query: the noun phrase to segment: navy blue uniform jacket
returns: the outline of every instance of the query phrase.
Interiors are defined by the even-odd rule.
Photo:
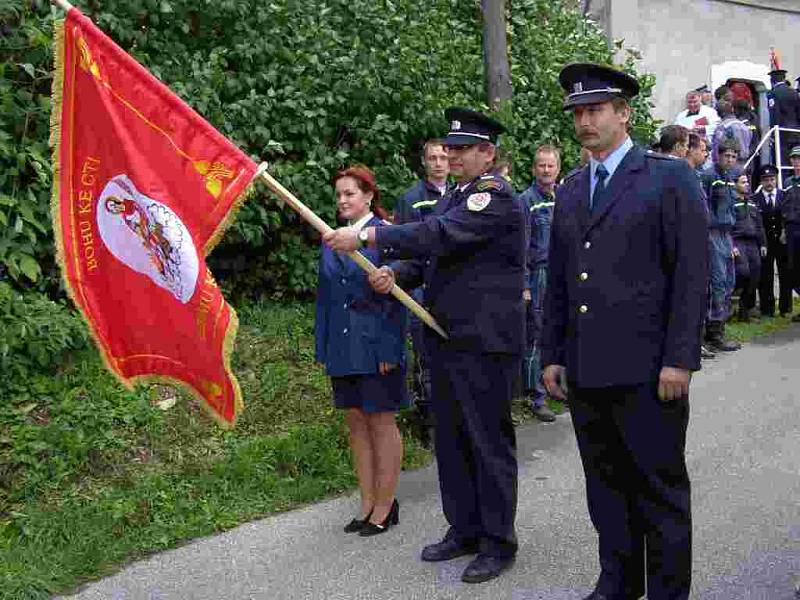
[[[740,240],[756,242],[759,247],[766,245],[761,214],[756,203],[749,199],[739,199],[734,205],[736,220],[731,232],[732,238],[736,241]]]
[[[405,360],[405,329],[407,318],[407,311],[393,296],[375,293],[369,284],[365,272],[348,257],[337,253],[324,244],[321,250],[316,308],[315,338],[316,342],[316,361],[326,364],[326,371],[329,376],[378,374],[380,362],[403,364]],[[377,250],[361,249],[362,254],[375,264],[379,264]],[[381,227],[385,224],[374,216],[365,226]]]
[[[583,168],[558,187],[551,237],[548,288],[544,314],[543,365],[566,365],[568,381],[579,387],[601,387],[640,384],[655,381],[663,365],[699,370],[701,324],[706,311],[708,225],[698,178],[685,161],[668,158],[634,146],[626,155],[609,181],[605,201],[591,216],[588,211],[589,167]]]
[[[396,202],[394,210],[394,224],[401,224],[420,221],[433,212],[438,203],[444,200],[437,187],[423,178],[404,193]]]
[[[519,196],[528,212],[529,225],[529,238],[527,258],[527,267],[529,275],[538,267],[547,265],[551,224],[554,204],[554,198],[546,196],[535,182]]]
[[[777,84],[769,93],[768,100],[771,124],[789,128],[797,128],[800,124],[800,95],[786,83]]]
[[[761,214],[766,241],[773,244],[778,242],[783,227],[782,218],[780,212],[780,207],[783,197],[783,192],[779,189],[772,191],[775,195],[775,206],[767,204],[763,191],[758,192],[750,197],[750,201],[757,205]]]
[[[526,235],[526,215],[522,204],[506,181],[498,175],[490,174],[475,179],[462,190],[455,189],[439,202],[434,213],[420,222],[381,228],[376,231],[377,246],[387,258],[409,258],[391,265],[400,284],[405,287],[425,286],[425,305],[448,334],[450,348],[476,352],[523,353],[525,344],[525,331],[523,291]]]
[[[783,225],[789,225],[796,227],[800,226],[800,185],[790,185],[783,190],[782,198],[779,207]]]

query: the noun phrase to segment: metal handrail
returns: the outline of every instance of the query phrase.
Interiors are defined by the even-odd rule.
[[[759,153],[762,147],[773,134],[775,138],[775,165],[778,171],[777,177],[778,179],[778,187],[782,189],[782,170],[787,170],[792,169],[791,165],[785,165],[781,164],[780,132],[791,133],[796,133],[800,134],[800,129],[773,126],[770,130],[765,133],[758,145],[754,151],[745,163],[743,168],[747,169],[750,164]]]

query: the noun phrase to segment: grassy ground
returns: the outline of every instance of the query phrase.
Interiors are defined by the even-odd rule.
[[[0,599],[45,598],[55,592],[68,590],[84,580],[106,574],[135,557],[175,546],[184,540],[217,532],[264,515],[282,511],[354,488],[355,481],[340,412],[331,407],[328,379],[313,363],[313,306],[300,304],[285,306],[262,304],[240,310],[241,327],[234,362],[247,406],[235,432],[225,432],[213,425],[194,402],[181,396],[175,406],[164,412],[157,406],[176,392],[159,385],[133,393],[125,391],[104,371],[94,351],[75,356],[56,376],[38,376],[14,386],[0,408]],[[403,468],[415,468],[427,463],[431,456],[412,439],[407,439]]]
[[[759,316],[751,318],[749,322],[739,322],[734,320],[726,326],[726,333],[730,338],[740,342],[746,342],[756,337],[766,335],[786,328],[791,325],[791,321],[789,317],[762,318]],[[794,307],[794,314],[800,314],[800,300],[795,300]]]
[[[93,350],[72,357],[56,376],[39,375],[22,382],[5,382],[4,402],[0,406],[0,599],[43,598],[112,571],[136,557],[175,546],[188,539],[225,530],[246,521],[352,489],[355,484],[340,413],[330,406],[328,380],[313,364],[313,307],[305,304],[282,305],[260,304],[240,310],[241,328],[233,364],[248,404],[236,430],[228,433],[212,425],[194,402],[180,396],[176,405],[165,411],[158,408],[176,392],[158,385],[131,393],[122,389],[104,370]],[[789,326],[788,318],[729,324],[728,335],[742,341]],[[415,468],[427,463],[431,456],[407,434],[404,468]],[[514,403],[515,422],[532,419],[523,400]],[[560,403],[550,403],[558,413],[565,409]]]

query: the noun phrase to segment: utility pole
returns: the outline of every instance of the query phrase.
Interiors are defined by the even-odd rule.
[[[481,4],[483,19],[483,34],[484,68],[486,79],[488,104],[493,109],[497,109],[501,103],[511,99],[513,91],[511,83],[506,28],[506,13],[505,0],[482,0]]]

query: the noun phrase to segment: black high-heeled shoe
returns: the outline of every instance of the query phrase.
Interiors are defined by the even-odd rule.
[[[359,533],[359,535],[365,537],[380,534],[386,532],[390,527],[399,523],[399,504],[396,498],[394,499],[390,510],[383,522],[379,524],[373,523],[367,519]]]
[[[352,519],[344,528],[344,533],[351,533],[360,532],[363,528],[366,523],[368,523],[370,518],[372,514],[371,510],[370,513],[363,519]]]

